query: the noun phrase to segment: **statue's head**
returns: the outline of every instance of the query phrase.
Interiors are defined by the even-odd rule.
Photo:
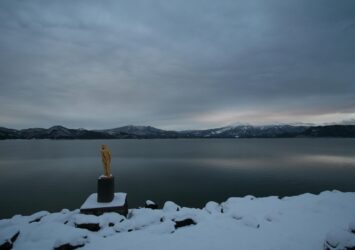
[[[102,150],[104,150],[108,149],[107,145],[103,144],[101,147]]]

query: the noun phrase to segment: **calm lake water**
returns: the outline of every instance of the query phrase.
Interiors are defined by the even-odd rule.
[[[247,195],[262,196],[276,195],[281,196],[295,195],[307,192],[316,193],[327,190],[355,191],[355,139],[168,139],[156,140],[12,140],[0,141],[0,218],[6,218],[18,213],[28,214],[41,210],[58,211],[64,208],[72,209],[80,207],[89,194],[96,192],[97,177],[103,172],[99,150],[101,144],[108,144],[112,155],[112,168],[116,182],[116,191],[127,192],[130,207],[143,206],[145,199],[152,199],[161,205],[167,200],[174,200],[178,205],[200,207],[210,200],[221,202],[232,196],[243,196]]]

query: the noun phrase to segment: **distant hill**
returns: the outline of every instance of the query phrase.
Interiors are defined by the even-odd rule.
[[[0,139],[112,139],[115,138],[106,133],[96,131],[81,129],[69,129],[62,126],[54,126],[48,129],[40,128],[32,128],[20,130],[9,129],[5,128],[0,128]]]
[[[123,134],[130,135],[131,137],[138,138],[177,138],[179,137],[179,133],[174,131],[169,131],[163,130],[149,126],[141,126],[127,125],[129,126],[125,126],[112,129],[100,130],[98,131],[109,134],[112,136],[120,138]]]
[[[231,126],[211,129],[201,130],[169,131],[156,128],[149,126],[138,126],[130,125],[111,129],[97,130],[75,129],[71,129],[61,126],[54,126],[47,129],[43,128],[32,128],[19,130],[0,127],[0,139],[138,139],[171,138],[279,138],[312,137],[332,137],[355,138],[355,125],[337,125],[315,126],[303,126],[281,125],[257,126],[245,125]]]

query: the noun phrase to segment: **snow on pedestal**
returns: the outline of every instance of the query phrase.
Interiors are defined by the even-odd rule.
[[[125,216],[127,215],[128,211],[127,198],[127,194],[125,193],[115,193],[114,196],[113,200],[110,202],[98,202],[97,199],[97,193],[95,193],[90,195],[80,208],[80,212],[84,214],[91,214],[98,215],[102,214],[106,212],[116,212]]]

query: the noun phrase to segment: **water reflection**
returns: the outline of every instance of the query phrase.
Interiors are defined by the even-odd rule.
[[[335,167],[338,165],[348,165],[352,167],[355,167],[355,156],[351,156],[331,155],[301,155],[299,156],[294,158],[293,161],[301,163],[305,163],[324,164],[329,165]]]
[[[314,166],[316,163],[316,167],[321,165],[321,167],[332,167],[336,168],[340,165],[342,166],[355,167],[355,156],[326,155],[304,155],[300,154],[292,156],[273,158],[268,159],[262,158],[247,159],[239,158],[230,158],[226,159],[218,158],[205,158],[185,160],[185,162],[199,162],[207,167],[219,168],[236,169],[248,169],[255,168],[280,167],[282,166],[290,168],[291,167],[299,167],[303,165]]]
[[[0,208],[0,217],[7,217],[17,213],[30,213],[41,210],[57,211],[65,207],[71,209],[78,208],[88,195],[96,191],[96,179],[102,172],[99,148],[101,144],[108,144],[112,154],[112,170],[116,178],[117,190],[129,193],[129,206],[134,207],[141,206],[146,199],[152,199],[162,204],[167,200],[173,200],[182,205],[200,207],[210,200],[221,202],[232,196],[243,196],[247,195],[264,196],[272,195],[287,196],[308,192],[316,193],[327,190],[355,191],[355,140],[350,139],[218,139],[210,140],[127,140],[53,141],[47,140],[25,141],[0,141],[0,200],[3,201]]]

